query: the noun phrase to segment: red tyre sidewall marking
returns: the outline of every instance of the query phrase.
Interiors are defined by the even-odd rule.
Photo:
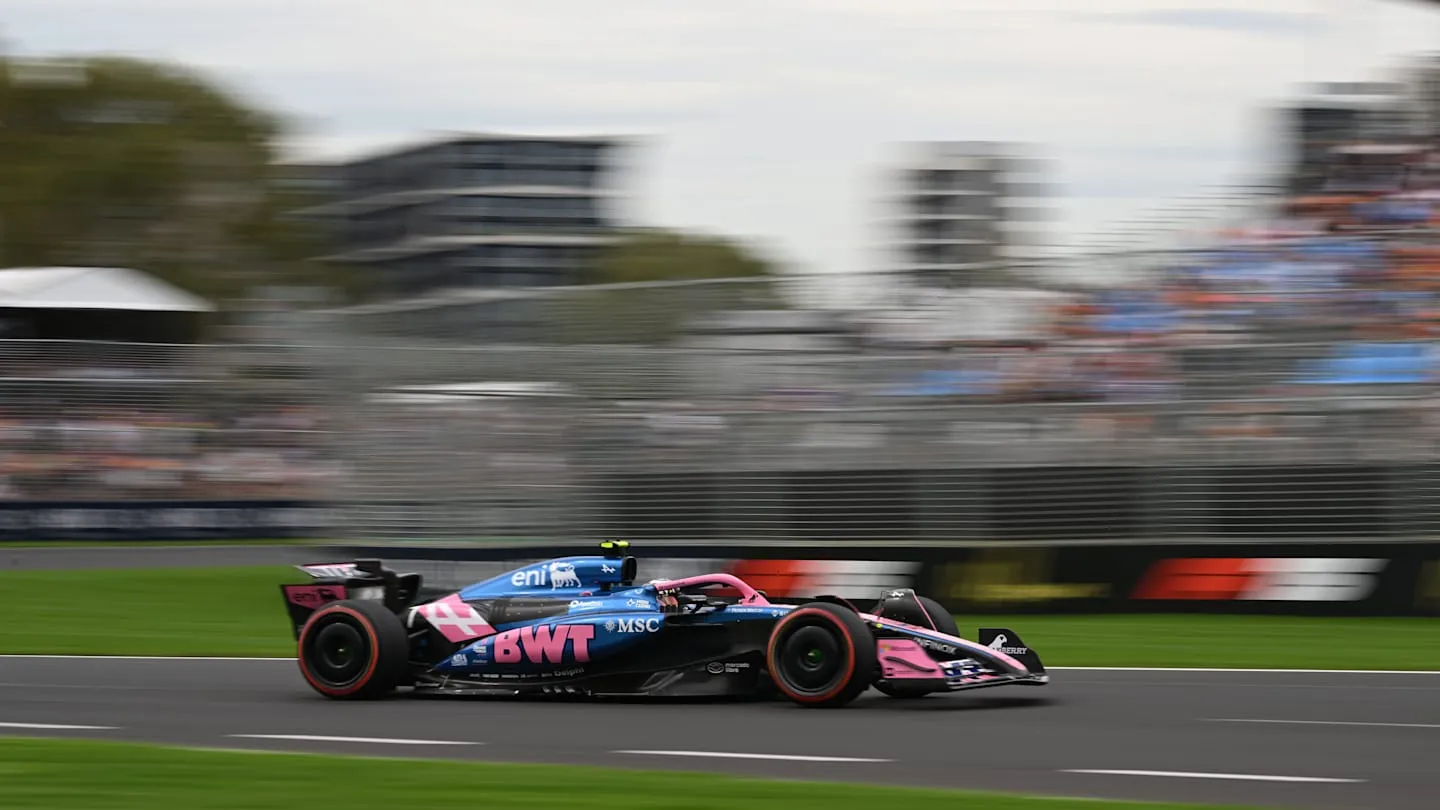
[[[776,646],[772,640],[767,655],[767,663],[772,673],[778,673],[774,679],[777,687],[793,700],[806,703],[823,701],[829,699],[844,689],[853,677],[856,663],[857,646],[851,633],[840,621],[826,611],[812,608],[791,612],[777,627],[777,632],[799,617],[809,614],[821,616],[839,630],[849,646],[848,653],[848,667],[844,676],[833,689],[820,695],[800,695],[792,692],[778,675],[781,670],[777,667],[776,654]]]
[[[327,695],[344,696],[358,691],[366,686],[378,667],[380,655],[378,637],[368,619],[357,611],[344,607],[336,607],[316,613],[307,624],[298,643],[297,655],[303,675],[314,688]],[[333,613],[344,613],[358,619],[370,642],[372,652],[368,667],[359,680],[350,686],[340,689],[325,686],[312,675],[304,654],[305,644],[314,625],[321,617]]]

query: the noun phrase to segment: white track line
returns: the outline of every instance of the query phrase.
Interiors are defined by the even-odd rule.
[[[1440,729],[1440,724],[1422,724],[1371,722],[1345,721],[1297,720],[1265,719],[1212,718],[1207,721],[1212,722],[1263,724],[1323,725],[1330,726],[1354,726],[1371,727]]]
[[[484,744],[479,742],[411,739],[379,738],[336,736],[269,734],[232,734],[226,736],[232,738],[303,741],[362,743],[369,744],[402,745],[465,746]]]
[[[1398,675],[1440,675],[1440,670],[1372,670],[1324,669],[1244,668],[1175,667],[1096,667],[1050,666],[1047,671],[1141,672],[1234,673],[1282,674]],[[114,660],[156,661],[161,662],[188,661],[287,662],[294,664],[296,660],[293,656],[277,657],[172,656],[101,655],[47,654],[0,654],[0,659]]]
[[[1309,777],[1242,774],[1183,772],[1138,770],[1096,770],[1092,769],[1078,770],[1061,771],[1065,773],[1087,774],[1141,776],[1256,781],[1319,783],[1360,783],[1367,780],[1339,778]]]
[[[58,730],[115,730],[119,727],[107,726],[83,725],[51,724],[7,722],[0,722],[0,728],[33,729]]]
[[[883,759],[838,757],[803,755],[778,755],[770,754],[668,750],[617,750],[610,753],[634,755],[745,759],[764,760],[850,763],[877,763],[892,762],[895,760]]]

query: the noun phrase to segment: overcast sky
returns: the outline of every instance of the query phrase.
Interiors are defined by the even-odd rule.
[[[438,130],[609,132],[647,136],[626,184],[634,195],[626,216],[643,222],[719,231],[759,240],[772,254],[803,272],[860,270],[874,265],[876,173],[898,140],[1022,140],[1052,160],[1065,233],[1093,232],[1210,187],[1244,180],[1268,146],[1263,107],[1293,91],[1296,82],[1374,79],[1407,54],[1440,47],[1440,13],[1417,3],[1362,0],[941,0],[534,0],[526,3],[460,0],[5,0],[0,33],[18,53],[113,51],[184,61],[211,68],[271,105],[300,118],[299,155],[339,156]]]

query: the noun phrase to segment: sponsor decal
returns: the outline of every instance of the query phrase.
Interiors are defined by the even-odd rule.
[[[961,660],[942,663],[942,668],[947,676],[954,676],[971,675],[989,671],[978,660],[966,658]]]
[[[958,654],[959,650],[957,646],[921,637],[916,637],[915,640],[917,644],[923,648],[930,649],[949,655]]]
[[[1007,549],[981,552],[973,562],[945,564],[937,572],[938,590],[955,602],[982,605],[1007,604],[1041,604],[1054,601],[1069,600],[1101,599],[1111,595],[1111,585],[1107,583],[1058,583],[1051,581],[1054,567],[1054,552],[1047,549]]]
[[[624,605],[628,608],[637,609],[653,609],[654,605],[652,602],[642,599],[627,599]]]
[[[740,560],[731,564],[729,572],[748,582],[751,586],[772,596],[787,597],[829,594],[846,598],[871,598],[890,589],[909,588],[922,563],[910,561],[840,560]]]
[[[288,602],[304,607],[315,608],[329,602],[344,599],[346,595],[346,588],[339,586],[311,585],[286,585],[285,590]]]
[[[468,664],[468,660],[463,653],[456,653],[451,658],[449,663],[453,666],[465,666]]]
[[[511,577],[511,584],[518,588],[534,588],[549,585],[551,590],[562,588],[579,588],[584,586],[571,562],[552,562],[547,564],[515,572]]]
[[[1009,638],[1003,634],[999,634],[988,646],[989,649],[1011,656],[1023,655],[1029,652],[1027,647],[1016,647],[1006,646]]]
[[[789,611],[788,609],[776,607],[739,607],[727,606],[724,612],[727,614],[757,614],[766,615],[774,617],[783,615]]]
[[[555,562],[548,565],[552,589],[567,587],[584,587],[575,570],[573,564],[560,562]]]
[[[595,627],[588,624],[563,624],[559,625],[524,627],[506,631],[493,638],[495,663],[519,663],[523,659],[533,663],[553,663],[586,662],[590,661],[589,644],[594,637]]]
[[[606,604],[602,601],[596,600],[583,601],[579,600],[574,600],[569,603],[569,609],[574,610],[582,610],[600,608]]]
[[[527,569],[513,573],[510,580],[512,585],[516,587],[538,587],[546,584],[546,568]]]
[[[573,667],[557,670],[551,674],[554,677],[570,677],[579,675],[584,673],[585,669],[582,667]]]
[[[643,618],[623,618],[614,620],[614,630],[625,633],[651,633],[658,632],[663,624],[663,619],[656,617],[647,617]],[[611,621],[606,621],[606,630],[612,630]]]
[[[616,568],[607,564],[602,564],[601,571],[602,569],[602,573],[611,574],[616,573]]]
[[[1282,601],[1323,602],[1351,602],[1364,600],[1378,588],[1379,574],[1389,561],[1375,558],[1184,558],[1162,560],[1152,565],[1131,596],[1138,600]]]
[[[492,629],[486,620],[476,611],[474,607],[455,596],[451,596],[436,602],[425,604],[412,609],[411,620],[417,614],[422,616],[448,639],[454,641],[488,634]]]
[[[731,674],[736,674],[749,669],[750,663],[732,663],[712,662],[706,665],[706,671],[710,674],[714,675]]]

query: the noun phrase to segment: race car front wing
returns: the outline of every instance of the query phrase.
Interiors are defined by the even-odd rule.
[[[1043,685],[1049,683],[1049,675],[1044,673],[1030,673],[1021,675],[997,672],[986,667],[980,662],[974,659],[962,659],[950,661],[938,662],[944,675],[946,691],[956,691],[1004,685]]]

